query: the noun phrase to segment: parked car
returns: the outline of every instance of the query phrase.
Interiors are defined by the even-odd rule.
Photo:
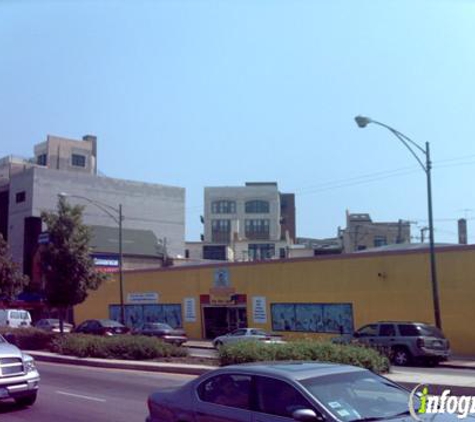
[[[217,348],[223,345],[232,343],[240,341],[262,341],[268,343],[283,343],[282,337],[278,335],[272,335],[265,332],[264,330],[255,328],[240,328],[235,330],[230,333],[220,336],[216,337],[213,341],[213,346]]]
[[[389,420],[396,422],[409,420],[408,404],[411,392],[389,380],[363,368],[328,363],[306,362],[270,362],[227,366],[207,373],[180,387],[171,388],[151,394],[148,399],[149,415],[145,422],[167,422],[192,421],[196,422],[215,421],[231,422],[246,421],[266,422],[275,421],[337,421],[342,422],[380,420]],[[418,398],[414,397],[416,408],[419,408]],[[440,420],[449,420],[441,414]],[[450,420],[457,420],[453,414]]]
[[[47,319],[42,319],[36,322],[34,325],[36,328],[44,330],[50,332],[60,332],[60,323],[59,319],[53,319],[49,318]],[[72,331],[73,327],[73,325],[69,323],[63,322],[63,332],[68,333]]]
[[[165,323],[152,322],[148,323],[144,323],[139,327],[133,330],[134,334],[150,336],[156,337],[165,342],[179,346],[180,346],[188,340],[184,330],[182,329],[174,329],[169,325]]]
[[[0,309],[0,326],[6,326],[14,328],[25,327],[31,327],[31,316],[29,312],[25,310],[15,309]]]
[[[39,386],[40,376],[35,365],[34,359],[30,356],[22,352],[15,346],[6,340],[7,334],[4,337],[0,335],[0,400],[13,398],[19,406],[31,406],[36,400]]]
[[[417,322],[385,321],[381,321],[376,323],[365,325],[350,335],[338,337],[333,341],[339,343],[356,342],[372,346],[376,346],[390,349],[393,362],[397,365],[407,365],[417,360],[425,362],[433,365],[448,359],[450,355],[450,344],[443,334],[437,327],[424,323]]]
[[[110,336],[114,335],[127,334],[130,332],[130,329],[122,324],[114,320],[106,319],[90,319],[92,320],[87,320],[78,325],[74,331],[74,332],[79,333],[99,335]]]

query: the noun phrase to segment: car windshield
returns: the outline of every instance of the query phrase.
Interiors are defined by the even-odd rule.
[[[331,375],[306,379],[300,382],[324,407],[338,419],[347,422],[371,418],[389,418],[407,413],[410,396],[410,393],[387,380],[368,371],[357,372]],[[415,409],[419,407],[419,402],[416,397]]]
[[[437,327],[429,325],[418,325],[417,327],[419,331],[421,336],[427,336],[439,338],[445,338],[443,334]]]

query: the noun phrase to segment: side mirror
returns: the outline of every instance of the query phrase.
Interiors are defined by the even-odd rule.
[[[323,421],[323,417],[317,415],[314,410],[310,409],[297,409],[299,410],[295,410],[292,414],[292,419],[293,417],[294,421],[305,422],[314,422]]]

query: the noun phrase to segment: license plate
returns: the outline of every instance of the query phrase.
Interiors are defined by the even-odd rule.
[[[5,388],[0,388],[0,398],[4,398],[9,396],[8,390]]]

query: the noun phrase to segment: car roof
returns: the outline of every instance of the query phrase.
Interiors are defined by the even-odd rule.
[[[257,362],[235,365],[231,365],[224,368],[225,372],[239,372],[256,375],[263,375],[276,376],[293,380],[300,380],[334,374],[364,371],[366,369],[352,366],[324,362],[308,361],[282,361],[278,362]]]
[[[381,324],[384,323],[402,324],[406,324],[423,325],[432,325],[425,322],[415,321],[392,321],[388,320],[390,321],[380,321],[376,322]]]

